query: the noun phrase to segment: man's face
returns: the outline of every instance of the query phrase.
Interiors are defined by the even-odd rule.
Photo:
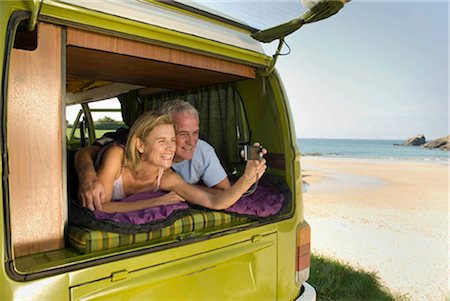
[[[183,112],[172,113],[172,119],[175,123],[176,137],[176,152],[174,162],[179,162],[185,160],[191,160],[193,156],[194,151],[199,138],[199,121],[197,116],[191,113]]]

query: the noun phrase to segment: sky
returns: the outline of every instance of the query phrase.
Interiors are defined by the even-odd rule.
[[[422,133],[429,140],[449,135],[449,99],[448,95],[449,75],[448,61],[449,37],[448,28],[449,2],[384,2],[352,1],[335,16],[326,20],[305,26],[286,39],[292,53],[279,59],[277,68],[285,84],[295,122],[296,133],[298,137],[313,138],[405,139]]]
[[[306,25],[287,37],[286,41],[291,50],[290,54],[279,58],[276,67],[283,81],[289,99],[297,136],[303,138],[395,139],[402,140],[423,133],[428,141],[450,134],[448,86],[449,82],[449,2],[445,0],[433,1],[402,0],[392,1],[351,0],[337,15],[322,21]],[[300,0],[273,0],[269,1],[243,0],[196,0],[201,4],[226,13],[257,28],[267,28],[289,20],[303,13],[306,9],[300,4]],[[278,44],[274,42],[265,47],[267,54],[272,55]]]

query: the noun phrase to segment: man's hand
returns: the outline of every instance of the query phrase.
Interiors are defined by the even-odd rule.
[[[264,173],[267,167],[266,162],[266,160],[262,157],[267,154],[267,150],[264,148],[262,148],[260,158],[262,159],[258,160],[248,160],[244,171],[244,176],[249,180],[253,179],[253,182],[260,179],[261,177]],[[258,143],[254,143],[254,147],[255,146],[259,147],[261,145]]]
[[[83,207],[87,207],[91,210],[102,210],[102,204],[105,200],[105,189],[103,183],[98,178],[93,161],[96,154],[100,147],[95,145],[80,149],[75,155],[75,159],[74,166],[79,180],[78,197]]]
[[[96,178],[90,179],[85,179],[79,183],[78,194],[79,200],[81,200],[83,207],[87,207],[91,210],[102,210],[102,205],[105,200],[105,190],[104,186],[101,181]]]

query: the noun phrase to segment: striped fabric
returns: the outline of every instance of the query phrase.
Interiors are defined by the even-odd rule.
[[[249,218],[239,217],[222,212],[212,211],[194,211],[178,219],[171,225],[160,229],[145,233],[128,234],[124,234],[94,230],[89,229],[72,225],[69,228],[69,244],[78,251],[83,254],[106,250],[113,248],[120,247],[136,243],[147,242],[151,242],[155,243],[178,238],[179,236],[196,231],[196,233],[222,229],[231,226],[247,223],[251,221]]]

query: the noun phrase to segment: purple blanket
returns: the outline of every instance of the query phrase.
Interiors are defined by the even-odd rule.
[[[188,209],[189,205],[186,203],[175,203],[177,204],[164,205],[153,207],[135,211],[125,212],[121,212],[109,213],[97,210],[94,211],[95,217],[100,220],[111,220],[122,223],[127,223],[138,224],[138,225],[165,220],[176,211]],[[131,202],[146,199],[158,197],[163,195],[167,192],[156,191],[158,192],[149,191],[132,195],[120,201],[123,202]]]
[[[282,208],[285,200],[285,196],[282,191],[281,191],[274,186],[264,186],[260,185],[253,194],[242,198],[238,200],[235,204],[228,208],[224,210],[225,212],[236,213],[244,215],[249,215],[257,217],[262,218],[274,215],[278,213]]]
[[[240,199],[233,205],[223,211],[229,213],[252,217],[259,219],[273,216],[280,212],[285,203],[286,195],[277,185],[271,184],[264,182],[260,182],[258,187],[254,193]],[[149,223],[153,223],[163,221],[169,218],[174,213],[186,210],[190,207],[187,203],[177,203],[175,204],[159,206],[140,210],[122,213],[108,213],[96,210],[94,212],[95,218],[99,220],[110,220],[121,223],[128,223],[140,225]],[[135,194],[124,199],[120,202],[131,202],[144,199],[158,197],[167,192],[156,191],[158,192],[149,191],[147,192]]]

